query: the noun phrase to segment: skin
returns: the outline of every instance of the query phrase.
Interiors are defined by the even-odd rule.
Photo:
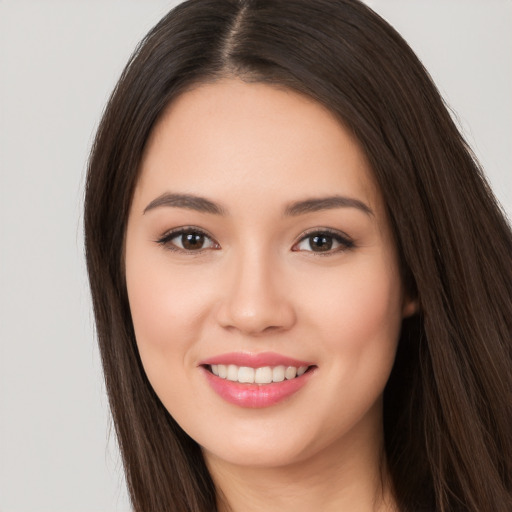
[[[355,139],[327,109],[298,93],[268,85],[229,79],[200,85],[183,94],[170,105],[152,133],[144,155],[128,221],[126,237],[126,275],[129,299],[140,356],[149,380],[168,411],[201,448],[219,492],[219,509],[236,511],[277,510],[371,511],[394,510],[383,458],[382,393],[392,367],[402,320],[414,312],[416,305],[405,297],[398,266],[396,250],[383,203],[366,159]],[[286,400],[269,407],[255,409],[239,407],[223,400],[208,385],[199,363],[212,356],[237,351],[253,353],[272,351],[317,365],[307,384]],[[369,209],[346,205],[288,215],[284,212],[292,202],[335,196],[354,198]],[[165,193],[197,195],[221,206],[223,214],[153,203]],[[181,236],[167,236],[166,243],[158,243],[171,230],[186,226],[199,228],[208,235],[202,248],[187,251],[180,248]],[[328,229],[350,239],[349,245],[334,241],[332,249],[320,253],[307,234]]]

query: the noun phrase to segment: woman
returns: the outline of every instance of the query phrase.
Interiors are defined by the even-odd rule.
[[[87,260],[106,381],[132,502],[136,511],[289,510],[509,511],[512,506],[512,441],[511,428],[512,234],[476,163],[424,69],[401,37],[369,8],[354,0],[193,0],[177,6],[148,34],[125,69],[105,112],[90,158],[85,211]]]

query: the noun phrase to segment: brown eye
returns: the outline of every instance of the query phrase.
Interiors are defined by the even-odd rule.
[[[161,245],[170,250],[189,252],[199,252],[208,249],[218,249],[219,247],[217,243],[212,238],[200,231],[188,228],[184,229],[176,230],[167,234],[157,241]]]
[[[354,247],[354,243],[349,238],[338,233],[332,233],[328,231],[316,231],[318,232],[313,232],[305,236],[294,246],[293,250],[298,251],[303,251],[319,253],[334,253]]]
[[[192,251],[202,249],[204,245],[206,236],[201,233],[185,233],[176,238],[180,238],[181,246],[186,250],[190,250]]]
[[[333,240],[332,236],[325,235],[313,235],[308,238],[310,249],[317,252],[322,252],[327,251],[331,249],[333,245]]]

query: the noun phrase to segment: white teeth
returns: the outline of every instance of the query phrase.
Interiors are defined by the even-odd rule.
[[[285,373],[285,378],[288,380],[294,379],[296,377],[297,373],[297,368],[295,367],[290,366],[286,368]]]
[[[297,376],[299,376],[303,375],[306,371],[308,367],[306,366],[301,366],[303,367],[299,367],[297,371]]]
[[[255,370],[254,368],[244,367],[240,367],[238,371],[238,381],[241,383],[254,383],[255,374]]]
[[[275,382],[280,382],[284,381],[285,377],[285,367],[283,366],[278,366],[274,368],[273,369],[273,375],[272,380]]]
[[[234,365],[230,365],[228,366],[227,375],[227,379],[231,381],[237,381],[238,379],[238,367]]]
[[[227,367],[228,366],[219,364],[218,367],[218,376],[225,379],[227,376]]]
[[[254,369],[250,367],[239,367],[233,364],[227,365],[217,364],[219,365],[210,365],[211,372],[218,377],[235,382],[245,383],[268,384],[274,382],[281,382],[285,380],[290,380],[303,375],[307,370],[309,366],[302,366],[298,368],[291,366],[286,367],[282,365],[274,367],[267,366]]]
[[[262,368],[257,368],[255,372],[255,378],[254,382],[258,384],[272,383],[273,379],[273,373],[271,368],[269,367],[260,367]]]

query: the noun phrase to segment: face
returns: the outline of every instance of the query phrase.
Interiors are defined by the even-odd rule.
[[[324,107],[294,92],[266,85],[226,80],[188,90],[171,104],[148,140],[128,221],[125,250],[127,288],[138,347],[147,376],[163,404],[184,430],[203,447],[206,457],[240,465],[282,466],[381,439],[381,394],[392,367],[402,319],[414,307],[405,299],[397,263],[397,257],[384,206],[365,157],[352,136]]]

